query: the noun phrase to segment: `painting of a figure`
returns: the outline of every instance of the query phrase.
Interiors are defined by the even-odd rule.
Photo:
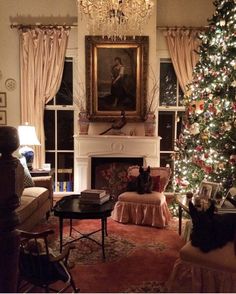
[[[125,40],[113,41],[97,36],[86,36],[86,83],[87,105],[87,110],[90,116],[90,120],[95,121],[111,121],[120,116],[121,112],[125,112],[128,121],[139,121],[143,120],[145,114],[146,100],[147,75],[148,59],[148,37],[144,36],[129,38]]]
[[[97,74],[98,80],[97,84],[98,98],[98,111],[107,111],[105,110],[114,111],[123,111],[121,110],[130,111],[135,111],[136,107],[136,97],[137,63],[137,48],[115,48],[111,49],[105,48],[98,48],[98,63]]]

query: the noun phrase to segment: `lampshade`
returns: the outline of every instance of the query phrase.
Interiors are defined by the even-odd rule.
[[[26,125],[22,125],[18,127],[18,132],[20,141],[20,145],[40,145],[40,143],[37,137],[35,128],[34,126]]]
[[[40,145],[40,143],[37,137],[35,127],[27,124],[26,125],[22,125],[18,127],[18,133],[21,147],[22,146],[19,150],[20,155],[25,157],[27,165],[29,170],[33,170],[34,150],[30,147],[26,145],[29,145],[33,146],[36,145]]]

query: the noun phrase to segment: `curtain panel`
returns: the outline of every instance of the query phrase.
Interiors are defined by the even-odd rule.
[[[21,90],[21,122],[23,125],[26,121],[31,125],[35,126],[38,138],[41,144],[40,146],[35,147],[35,159],[34,163],[35,167],[40,168],[45,161],[45,148],[44,125],[44,114],[45,104],[51,100],[56,94],[59,89],[61,83],[64,65],[65,56],[70,28],[69,27],[38,28],[19,28],[20,42],[20,68]]]
[[[163,32],[166,39],[167,44],[170,55],[175,71],[178,80],[183,93],[187,93],[187,86],[192,80],[192,76],[193,70],[195,66],[199,59],[199,55],[197,53],[199,46],[201,43],[200,39],[198,38],[199,30],[181,29],[170,29]]]

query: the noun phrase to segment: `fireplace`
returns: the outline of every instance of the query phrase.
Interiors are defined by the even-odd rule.
[[[143,166],[143,158],[138,157],[136,158],[126,157],[128,158],[120,157],[92,157],[91,162],[91,187],[98,189],[104,189],[111,195],[112,199],[117,200],[118,195],[125,191],[127,187],[127,171],[129,166],[136,165]]]
[[[93,135],[80,135],[75,137],[75,172],[74,176],[75,192],[79,192],[94,186],[92,171],[92,163],[96,158],[109,161],[118,158],[124,160],[132,159],[131,166],[133,163],[133,159],[135,158],[141,161],[144,166],[149,166],[155,167],[159,166],[160,137],[131,136]]]

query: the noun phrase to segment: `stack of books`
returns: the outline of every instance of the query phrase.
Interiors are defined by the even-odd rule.
[[[83,204],[100,205],[101,205],[106,202],[110,199],[110,195],[104,190],[94,189],[88,189],[81,192],[80,203]]]

